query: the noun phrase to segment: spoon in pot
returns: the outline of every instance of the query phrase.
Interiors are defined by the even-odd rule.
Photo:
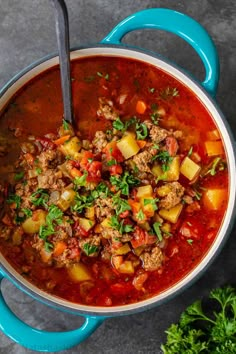
[[[68,122],[73,126],[75,125],[74,116],[73,117],[72,106],[71,81],[70,62],[70,56],[69,33],[69,25],[67,8],[64,0],[52,0],[55,10],[56,30],[59,55],[60,70],[61,82],[63,101],[64,115],[64,119]]]

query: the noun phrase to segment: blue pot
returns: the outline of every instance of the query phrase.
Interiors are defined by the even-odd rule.
[[[169,289],[150,299],[134,304],[112,307],[97,307],[75,304],[48,294],[31,284],[14,270],[0,253],[0,280],[7,278],[23,291],[39,301],[57,309],[85,317],[84,325],[78,329],[66,332],[48,332],[35,329],[25,324],[11,312],[0,293],[0,329],[10,338],[23,346],[33,350],[48,352],[61,351],[77,345],[91,335],[107,317],[125,315],[144,310],[159,305],[173,297],[197,280],[210,264],[222,248],[225,241],[230,232],[232,218],[235,208],[235,162],[234,145],[231,132],[226,121],[213,98],[216,92],[219,78],[219,65],[218,56],[214,44],[208,34],[201,25],[191,18],[181,13],[167,9],[153,8],[138,12],[128,17],[121,22],[96,46],[79,48],[71,52],[71,59],[82,57],[98,55],[117,56],[137,59],[156,66],[169,73],[193,91],[202,103],[210,112],[222,136],[227,155],[229,172],[229,204],[220,230],[211,248],[199,265],[180,281]],[[129,32],[146,28],[164,30],[174,33],[187,41],[196,51],[202,60],[205,68],[205,78],[203,82],[199,83],[183,70],[156,54],[122,45],[122,38]],[[31,65],[17,75],[6,84],[0,92],[0,109],[6,105],[14,94],[24,85],[35,76],[58,63],[58,56],[49,56]]]

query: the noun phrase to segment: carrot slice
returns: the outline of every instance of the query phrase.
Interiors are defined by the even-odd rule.
[[[56,257],[61,255],[67,247],[66,243],[62,241],[60,241],[56,243],[53,253],[54,256]]]
[[[147,106],[145,102],[141,100],[139,100],[138,102],[137,100],[136,108],[136,112],[140,114],[144,114],[147,108]]]
[[[145,146],[147,142],[144,140],[136,140],[137,143],[140,148],[141,149]]]
[[[68,139],[69,141],[70,135],[65,135],[53,141],[55,143],[53,144],[59,145],[57,146],[64,144]]]

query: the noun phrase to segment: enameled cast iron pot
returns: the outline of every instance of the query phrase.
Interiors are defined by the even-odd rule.
[[[212,246],[199,265],[175,285],[156,296],[138,303],[114,307],[95,307],[76,304],[58,298],[40,290],[26,280],[14,270],[0,253],[0,280],[7,278],[23,291],[39,301],[60,310],[79,315],[84,316],[85,320],[83,326],[78,329],[66,332],[48,332],[35,329],[25,324],[12,313],[5,302],[0,291],[0,328],[5,334],[16,342],[28,348],[39,351],[52,352],[68,349],[86,339],[107,317],[125,315],[145,310],[158,305],[177,295],[181,291],[194,282],[206,269],[222,248],[225,241],[230,232],[235,206],[235,165],[234,144],[230,130],[224,117],[212,98],[216,94],[219,76],[219,67],[218,56],[213,42],[203,27],[191,18],[181,13],[167,9],[158,9],[154,8],[138,12],[126,18],[120,23],[96,46],[79,48],[71,52],[71,59],[96,55],[125,57],[137,59],[154,65],[169,73],[193,91],[202,103],[210,112],[222,136],[228,161],[229,175],[229,202],[222,226]],[[194,48],[202,60],[205,68],[205,79],[203,83],[198,83],[181,69],[156,54],[129,47],[121,43],[122,39],[128,32],[145,28],[166,30],[183,38]],[[5,106],[12,96],[24,85],[35,76],[58,63],[58,56],[50,56],[39,61],[26,68],[7,83],[0,91],[0,109]]]

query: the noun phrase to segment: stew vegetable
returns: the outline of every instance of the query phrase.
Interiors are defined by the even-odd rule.
[[[58,66],[38,76],[24,87],[1,114],[0,157],[1,162],[0,193],[1,212],[0,217],[0,249],[2,253],[18,272],[41,289],[73,302],[90,305],[105,306],[123,305],[144,300],[157,294],[179,281],[197,265],[212,245],[221,225],[227,205],[228,195],[228,177],[226,156],[220,135],[209,112],[189,89],[169,75],[151,65],[130,59],[118,58],[93,57],[76,60],[72,63],[72,85],[75,116],[79,127],[75,128],[61,118],[62,112]]]

